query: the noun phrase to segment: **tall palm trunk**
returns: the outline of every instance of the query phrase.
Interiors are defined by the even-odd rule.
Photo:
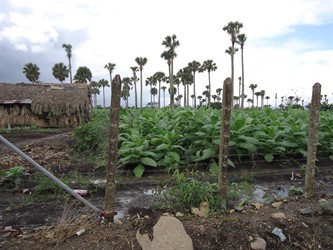
[[[72,85],[72,69],[71,60],[69,56],[68,60],[69,58],[69,66],[68,64],[69,70],[70,78],[70,82]]]
[[[186,85],[188,84],[183,83],[184,85],[184,107],[188,106],[187,105],[187,96]]]
[[[232,99],[234,95],[234,60],[235,48],[235,44],[236,43],[232,42],[232,46],[231,59],[231,74],[232,86],[231,91],[232,89]]]
[[[104,89],[105,91],[105,86],[103,86],[103,108],[105,108],[105,92]]]
[[[241,46],[241,58],[242,74],[242,90],[241,103],[241,107],[243,110],[244,106],[244,95],[245,97],[244,90],[244,64],[243,53],[243,49]]]
[[[173,109],[174,105],[174,91],[173,76],[173,58],[171,59],[170,74],[169,78],[170,82],[170,104]]]
[[[160,98],[161,86],[161,82],[159,79],[158,93],[158,108],[160,108]]]
[[[196,108],[196,89],[195,85],[196,87],[195,80],[195,71],[193,74],[193,87],[194,101],[194,108]]]
[[[136,78],[134,82],[135,97],[135,108],[137,109],[138,108],[137,101],[137,83]]]
[[[140,91],[140,108],[142,108],[143,94],[143,90],[142,75],[142,69],[140,66],[140,88],[141,86]]]
[[[211,98],[210,100],[211,92],[211,81],[210,74],[210,70],[208,70],[209,85],[209,86],[208,92],[209,91],[208,95],[209,93],[208,98],[208,106],[210,106]]]

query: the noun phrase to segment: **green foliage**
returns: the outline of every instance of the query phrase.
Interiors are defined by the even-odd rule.
[[[292,195],[302,195],[304,192],[302,187],[298,187],[292,186],[289,188],[289,193]]]
[[[48,177],[41,173],[35,173],[34,178],[37,183],[37,184],[34,189],[34,194],[40,196],[40,195],[45,196],[49,199],[64,199],[68,196],[67,192],[60,188],[55,182],[51,181]],[[60,178],[60,180],[68,186],[70,182],[70,178],[66,177]]]
[[[216,183],[213,184],[209,182],[201,180],[196,179],[196,177],[193,173],[189,176],[185,176],[187,175],[176,170],[173,176],[176,185],[173,186],[167,191],[169,195],[175,199],[171,206],[177,209],[185,208],[189,210],[193,207],[199,207],[201,202],[209,202],[209,208],[211,212],[220,212],[226,208],[225,201],[221,197],[218,191],[218,187]]]
[[[147,168],[160,168],[173,171],[179,169],[179,167],[200,164],[208,166],[213,171],[214,163],[218,163],[218,157],[220,140],[221,114],[220,110],[203,107],[196,109],[187,108],[135,109],[120,109],[119,142],[119,164],[124,168],[136,169],[137,174],[142,175]],[[246,158],[258,158],[263,159],[268,163],[273,162],[276,157],[282,158],[290,155],[301,157],[306,157],[307,151],[309,123],[309,111],[300,109],[274,110],[267,108],[262,109],[234,110],[232,116],[229,145],[229,165],[234,166],[233,162]],[[108,110],[94,110],[94,116],[91,122],[78,127],[75,131],[78,151],[96,150],[101,156],[106,157],[108,133]],[[333,131],[333,112],[322,111],[320,117],[318,143],[318,153],[333,157],[333,142],[331,138]]]
[[[8,185],[9,187],[14,186],[16,190],[18,188],[21,180],[20,180],[24,172],[24,168],[20,166],[15,166],[5,171],[5,178],[3,182],[3,183],[6,187]]]

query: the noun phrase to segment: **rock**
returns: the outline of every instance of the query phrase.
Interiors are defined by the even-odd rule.
[[[242,212],[244,209],[244,207],[240,207],[238,206],[233,209],[238,212]]]
[[[145,214],[144,219],[148,220],[150,218],[148,217],[150,216],[146,215]]]
[[[263,206],[263,204],[257,202],[252,204],[254,207],[254,208],[258,210],[262,208]]]
[[[302,215],[308,215],[306,216],[311,215],[312,211],[308,208],[304,208],[299,210]]]
[[[281,201],[277,202],[272,203],[272,207],[276,208],[280,208],[283,204],[283,202]]]
[[[192,207],[191,210],[192,214],[195,214],[201,217],[207,217],[209,212],[209,206],[208,202],[201,202],[199,208]]]
[[[170,250],[193,250],[193,244],[191,238],[187,234],[182,223],[174,217],[168,216],[162,216],[158,221],[153,228],[153,240],[150,240],[148,235],[146,234],[141,235],[138,229],[136,237],[143,250],[153,250],[157,249]]]
[[[175,217],[183,217],[184,215],[184,214],[180,212],[176,212]]]
[[[320,206],[323,212],[323,214],[329,215],[333,215],[333,199],[330,199],[325,202],[320,202]]]
[[[274,219],[286,219],[285,214],[281,212],[276,212],[278,213],[274,213],[270,214],[270,217]]]
[[[267,245],[265,240],[261,238],[257,237],[255,241],[251,243],[251,249],[256,250],[264,250],[266,249],[266,245]]]

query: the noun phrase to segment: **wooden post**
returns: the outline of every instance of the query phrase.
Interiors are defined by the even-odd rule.
[[[119,116],[120,103],[121,91],[121,79],[119,75],[116,75],[113,80],[111,85],[112,91],[111,99],[110,116],[110,130],[109,141],[108,162],[107,177],[105,193],[105,214],[110,214],[108,215],[117,214],[114,212],[115,194],[115,181],[117,165],[118,138]]]
[[[312,197],[314,194],[314,182],[315,174],[316,156],[318,137],[318,131],[320,107],[321,86],[320,83],[316,83],[313,85],[312,96],[310,111],[310,116],[309,137],[308,141],[307,160],[306,170],[305,183],[305,197],[308,198]]]
[[[221,195],[224,199],[227,199],[227,193],[228,183],[227,179],[228,161],[228,146],[229,142],[230,124],[232,105],[232,98],[233,100],[232,92],[233,88],[232,87],[232,82],[231,78],[227,78],[224,82],[223,89],[223,98],[221,116],[221,128],[220,137],[221,139],[219,151],[219,160],[218,181],[219,191]]]

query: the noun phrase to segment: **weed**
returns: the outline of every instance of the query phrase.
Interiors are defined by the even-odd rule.
[[[304,193],[303,188],[299,187],[291,186],[289,189],[289,193],[292,195],[302,195]]]
[[[14,186],[16,190],[18,188],[21,180],[20,180],[24,172],[24,168],[20,166],[16,166],[11,168],[6,171],[5,172],[5,177],[4,182],[3,180],[4,185],[8,185],[9,187]]]
[[[252,184],[255,183],[255,173],[251,172],[247,170],[243,170],[241,171],[241,175],[240,179],[245,182],[252,183]]]

